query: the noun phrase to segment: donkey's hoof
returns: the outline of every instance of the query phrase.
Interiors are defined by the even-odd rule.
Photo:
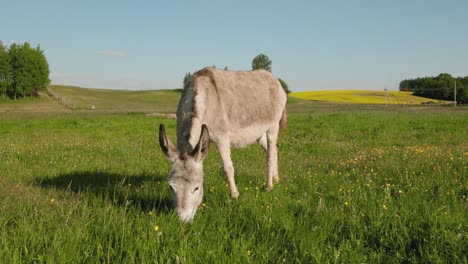
[[[273,177],[273,181],[276,183],[280,182],[278,181],[280,180],[278,175],[276,175]]]
[[[239,193],[237,190],[233,192],[231,192],[231,196],[233,199],[237,199],[239,197]]]
[[[266,186],[265,190],[268,192],[272,191],[273,189],[273,185],[269,186]]]

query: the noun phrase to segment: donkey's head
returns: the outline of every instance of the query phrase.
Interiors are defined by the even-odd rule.
[[[202,163],[208,152],[210,142],[208,128],[203,124],[199,141],[195,147],[189,146],[186,148],[185,153],[180,153],[167,137],[165,132],[164,125],[160,124],[159,137],[160,146],[165,155],[172,163],[172,167],[168,179],[177,213],[180,219],[185,222],[191,222],[193,219],[198,208],[202,201],[203,195],[203,168]]]

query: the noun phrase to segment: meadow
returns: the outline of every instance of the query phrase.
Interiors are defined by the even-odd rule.
[[[361,106],[341,106],[292,100],[288,106],[289,112],[288,128],[279,135],[279,160],[280,182],[271,192],[264,191],[266,168],[263,150],[257,145],[234,150],[232,154],[240,196],[238,200],[232,200],[223,174],[222,163],[214,145],[205,161],[205,194],[203,203],[192,224],[181,224],[173,210],[170,192],[166,180],[170,165],[160,150],[157,140],[157,126],[163,122],[171,139],[175,140],[175,120],[151,117],[139,112],[97,113],[91,114],[87,111],[70,111],[57,114],[5,113],[0,115],[0,263],[279,263],[467,263],[468,249],[468,172],[467,109],[408,107],[382,108],[375,109]]]

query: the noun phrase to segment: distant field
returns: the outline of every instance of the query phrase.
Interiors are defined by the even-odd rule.
[[[88,114],[142,112],[149,113],[153,112],[162,113],[175,113],[181,93],[180,90],[152,90],[140,91],[82,88],[78,87],[57,85],[50,85],[49,90],[63,101],[67,102],[68,107],[51,98],[45,93],[41,93],[38,98],[29,98],[16,101],[12,100],[0,101],[0,113],[6,113],[18,115],[37,115],[43,113],[54,115],[63,113],[74,114]],[[382,104],[386,104],[384,91],[361,91],[343,90],[341,91],[326,91],[294,92],[289,95],[287,108],[289,113],[300,112],[316,112],[343,111],[382,110]],[[417,106],[425,102],[437,102],[430,99],[413,96],[405,92],[390,92],[391,99],[387,102],[394,106],[408,105]],[[394,110],[399,111],[397,106]],[[95,109],[91,110],[92,105]]]
[[[331,91],[315,91],[293,92],[289,96],[307,100],[331,102],[352,103],[363,104],[419,104],[431,102],[436,103],[440,101],[411,95],[411,92],[389,91],[389,98],[387,99],[384,91],[358,90],[333,90]]]
[[[97,89],[75,87],[71,86],[53,85],[49,86],[49,88],[53,92],[63,98],[70,101],[76,110],[88,110],[93,104],[96,111],[111,111],[116,112],[120,111],[143,112],[149,112],[156,111],[166,113],[174,113],[176,110],[178,100],[180,96],[180,91],[176,90],[155,90],[141,91],[119,90]]]

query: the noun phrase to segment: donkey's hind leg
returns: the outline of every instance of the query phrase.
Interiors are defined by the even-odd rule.
[[[267,136],[267,191],[268,191],[272,190],[273,186],[273,179],[276,183],[277,182],[279,181],[277,161],[277,141],[279,129],[279,128],[278,124],[268,130],[266,134]]]
[[[264,150],[266,152],[268,148],[267,141],[267,135],[265,132],[257,141],[262,147]]]
[[[265,133],[257,140],[258,142],[262,147],[267,155],[268,155],[268,147],[267,133]],[[273,180],[276,184],[279,180],[278,173],[277,173],[273,175]],[[268,161],[268,156],[267,157],[267,163]]]

